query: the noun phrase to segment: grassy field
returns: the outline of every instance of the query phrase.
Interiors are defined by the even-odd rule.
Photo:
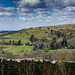
[[[4,51],[6,53],[12,53],[14,55],[20,55],[20,56],[24,54],[25,53],[33,52],[33,47],[31,46],[22,46],[24,45],[19,46],[7,45],[2,45],[4,46],[0,45],[0,47],[3,47],[2,51]]]

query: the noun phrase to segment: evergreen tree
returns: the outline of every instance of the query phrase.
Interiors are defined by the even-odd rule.
[[[9,44],[11,44],[11,40],[10,39]]]
[[[43,48],[43,44],[42,43],[39,47],[41,50]]]
[[[32,42],[34,42],[34,35],[31,35],[30,40]]]
[[[13,40],[13,44],[14,46],[14,42]]]
[[[56,41],[56,37],[53,37],[52,41],[55,43]]]
[[[52,28],[51,30],[51,34],[53,32]]]
[[[67,48],[67,39],[64,37],[62,42],[61,43],[61,44],[64,48],[66,46]]]
[[[21,40],[19,40],[18,43],[19,46],[21,44]]]
[[[61,36],[61,32],[57,31],[57,37],[60,37]]]
[[[54,42],[53,42],[51,43],[50,44],[50,49],[54,49]]]

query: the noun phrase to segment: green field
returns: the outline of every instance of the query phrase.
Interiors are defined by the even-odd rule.
[[[4,51],[6,53],[12,53],[14,55],[23,55],[25,53],[33,52],[33,47],[31,46],[22,46],[24,45],[19,46],[7,45],[2,45],[4,46],[0,45],[0,47],[3,47],[2,51]]]

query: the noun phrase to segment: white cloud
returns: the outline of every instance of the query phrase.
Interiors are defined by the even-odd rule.
[[[0,22],[3,21],[11,21],[14,20],[10,17],[0,17]]]
[[[30,10],[26,8],[17,8],[17,11],[18,13],[23,12],[29,12]]]
[[[16,10],[16,8],[14,7],[0,7],[0,11],[4,11],[15,12]]]
[[[13,16],[14,14],[10,12],[0,12],[0,16]]]
[[[24,17],[19,17],[20,20],[25,21],[26,21],[26,18]]]
[[[71,11],[69,12],[74,11],[75,13],[75,7],[69,6],[63,9],[65,11]]]
[[[38,4],[39,2],[40,4],[40,0],[20,0],[18,3],[20,7],[25,6],[34,6]]]

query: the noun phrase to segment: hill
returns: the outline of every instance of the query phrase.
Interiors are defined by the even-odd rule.
[[[0,49],[0,56],[5,56],[9,54],[9,56],[7,56],[8,58],[11,54],[13,58],[13,56],[14,54],[17,58],[19,55],[22,56],[31,57],[31,55],[33,59],[37,54],[38,52],[38,55],[42,53],[43,52],[47,52],[47,53],[51,52],[67,50],[68,51],[75,51],[75,24],[69,24],[65,25],[61,25],[53,26],[42,27],[38,27],[23,29],[19,31],[9,32],[0,32],[0,45],[1,43],[0,47],[1,51]],[[30,38],[33,34],[33,38],[34,37],[32,41],[34,42],[30,42]],[[21,40],[21,45],[18,45],[18,41]],[[36,55],[32,56],[32,55],[36,53]],[[41,55],[39,58],[40,58],[43,56]],[[64,41],[65,39],[65,43]],[[11,45],[10,43],[11,41]]]
[[[67,35],[69,35],[71,32],[74,37],[75,35],[75,24],[68,24],[66,25],[61,25],[53,26],[41,27],[37,27],[24,29],[21,30],[16,32],[17,31],[13,32],[7,32],[3,34],[4,33],[0,33],[0,38],[3,39],[22,39],[24,44],[24,41],[25,43],[24,39],[29,40],[30,36],[33,34],[36,38],[41,39],[43,37],[47,37],[48,39],[50,35],[49,34],[51,29],[55,31],[60,31]],[[37,35],[36,36],[36,34],[37,34]]]

